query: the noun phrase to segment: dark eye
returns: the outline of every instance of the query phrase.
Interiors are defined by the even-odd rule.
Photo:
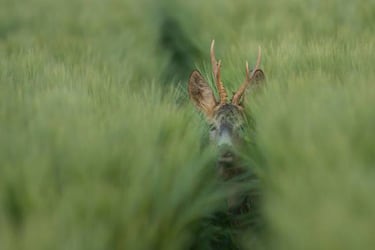
[[[241,133],[244,133],[246,130],[246,126],[244,125],[242,125],[238,127],[238,131]]]
[[[209,127],[210,132],[212,132],[216,130],[216,126],[214,124],[210,124]]]

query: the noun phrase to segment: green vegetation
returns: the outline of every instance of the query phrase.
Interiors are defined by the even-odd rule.
[[[188,249],[192,244],[204,250],[215,227],[205,221],[223,204],[224,191],[216,181],[213,150],[200,146],[206,127],[187,100],[186,86],[189,72],[197,65],[206,76],[210,76],[208,49],[212,38],[216,39],[216,55],[223,60],[222,79],[232,91],[244,80],[244,62],[254,63],[258,45],[262,46],[263,58],[262,65],[267,77],[267,85],[258,91],[250,92],[246,103],[255,122],[256,133],[249,135],[250,145],[244,152],[247,161],[258,173],[261,181],[263,230],[259,232],[242,232],[236,237],[236,243],[246,249],[372,249],[375,244],[375,180],[375,55],[375,3],[369,0],[345,2],[333,0],[227,1],[186,1],[74,0],[60,1],[36,0],[22,1],[0,0],[0,249]]]

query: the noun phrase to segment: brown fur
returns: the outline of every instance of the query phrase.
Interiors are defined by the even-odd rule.
[[[227,96],[226,91],[220,77],[220,61],[217,63],[214,53],[214,42],[211,43],[211,61],[213,68],[213,72],[220,97],[220,101],[216,100],[212,90],[198,70],[193,71],[189,79],[188,90],[190,98],[196,107],[206,116],[207,120],[211,125],[212,129],[210,137],[220,148],[223,140],[226,146],[220,153],[218,160],[218,174],[223,181],[229,181],[236,177],[245,173],[245,168],[241,165],[241,161],[235,153],[236,149],[242,144],[243,140],[240,135],[239,131],[246,122],[244,113],[243,98],[247,87],[254,83],[258,85],[264,81],[264,74],[262,70],[258,68],[260,63],[260,48],[256,67],[250,75],[247,63],[246,66],[246,77],[245,82],[241,85],[239,89],[233,96],[230,102],[227,101]],[[233,183],[230,189],[234,192],[227,198],[228,209],[228,213],[233,214],[241,214],[249,211],[249,203],[243,194],[237,194],[236,191],[238,184]],[[236,219],[232,219],[233,223],[237,225],[240,224]]]

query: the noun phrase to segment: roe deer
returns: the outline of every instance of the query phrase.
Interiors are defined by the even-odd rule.
[[[229,180],[244,173],[245,169],[235,151],[244,143],[244,139],[241,135],[246,124],[245,112],[243,102],[243,97],[247,88],[253,83],[260,83],[264,78],[264,73],[259,67],[261,59],[261,51],[259,46],[257,62],[254,69],[250,72],[247,61],[246,64],[246,76],[243,83],[233,95],[232,99],[228,101],[228,96],[221,79],[220,71],[221,67],[221,60],[217,61],[215,57],[214,46],[214,41],[213,39],[210,50],[212,69],[214,78],[220,99],[219,102],[215,97],[213,91],[198,70],[194,70],[191,74],[188,85],[188,91],[191,100],[195,105],[205,116],[210,128],[210,141],[218,146],[219,152],[217,167],[219,176],[225,181]],[[241,197],[241,195],[234,193],[227,198],[227,209],[230,216],[248,212],[251,208],[247,200],[249,197]],[[234,182],[232,188],[236,188]],[[231,219],[234,224],[238,224]]]

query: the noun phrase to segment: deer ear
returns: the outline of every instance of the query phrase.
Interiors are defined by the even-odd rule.
[[[256,85],[263,84],[265,81],[265,76],[264,72],[260,69],[257,69],[254,73],[254,85]]]
[[[217,103],[212,90],[203,77],[196,69],[195,71],[193,71],[189,79],[188,88],[188,90],[190,98],[197,108],[207,116],[210,117],[212,116],[213,110]]]
[[[265,76],[264,72],[260,69],[256,69],[254,73],[253,74],[253,80],[250,87],[252,89],[257,89],[262,86],[265,82]],[[244,106],[245,92],[240,98],[240,100],[238,104],[241,106]]]

